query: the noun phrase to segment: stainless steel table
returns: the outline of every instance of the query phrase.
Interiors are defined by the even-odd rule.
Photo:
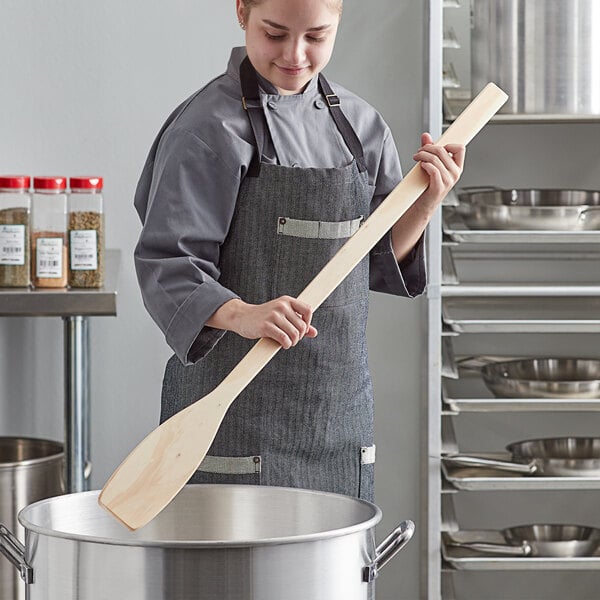
[[[120,261],[120,250],[107,250],[105,265],[105,286],[98,289],[50,289],[0,288],[0,316],[21,317],[29,316],[42,317],[62,317],[64,324],[64,391],[66,492],[85,491],[89,489],[89,475],[91,470],[90,451],[90,374],[89,316],[116,316],[117,284]]]

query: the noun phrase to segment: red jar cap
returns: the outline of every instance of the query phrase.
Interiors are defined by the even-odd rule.
[[[25,175],[7,175],[3,176],[0,176],[0,188],[19,189],[29,189],[30,185],[30,177]]]
[[[80,189],[101,190],[103,187],[103,178],[95,176],[80,176],[76,177],[70,177],[70,189]]]
[[[34,189],[61,190],[66,189],[66,177],[44,176],[40,176],[38,177],[34,177]]]

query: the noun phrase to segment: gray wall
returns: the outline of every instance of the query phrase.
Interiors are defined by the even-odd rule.
[[[144,0],[92,2],[2,0],[0,14],[0,172],[39,174],[99,174],[104,176],[108,247],[122,250],[117,317],[91,319],[92,361],[92,428],[93,488],[99,488],[130,448],[157,424],[162,368],[170,353],[159,331],[143,309],[134,274],[131,255],[140,227],[132,206],[133,191],[144,159],[159,126],[175,105],[224,69],[231,46],[244,43],[234,13],[234,1]],[[369,339],[377,405],[377,500],[385,515],[377,536],[381,538],[402,518],[418,519],[418,453],[420,386],[421,302],[373,295]],[[422,3],[406,0],[347,1],[335,57],[328,70],[329,76],[362,95],[383,113],[395,134],[406,171],[418,142],[421,122]],[[62,321],[58,318],[0,320],[0,435],[25,435],[61,439],[63,435]],[[378,596],[381,600],[415,600],[418,596],[418,542],[416,538],[394,564],[381,573]]]

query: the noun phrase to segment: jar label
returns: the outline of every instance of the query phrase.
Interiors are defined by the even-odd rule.
[[[25,225],[0,225],[0,265],[25,265]]]
[[[71,270],[97,270],[98,266],[97,255],[97,230],[72,230],[70,233],[70,266]]]
[[[36,276],[39,278],[60,278],[64,275],[62,262],[63,238],[38,238],[36,244]]]

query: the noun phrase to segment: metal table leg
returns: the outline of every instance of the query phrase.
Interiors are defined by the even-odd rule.
[[[66,493],[86,491],[89,489],[89,474],[90,468],[89,457],[90,401],[89,360],[89,339],[88,318],[81,316],[63,316],[64,326],[65,392],[65,487]]]

